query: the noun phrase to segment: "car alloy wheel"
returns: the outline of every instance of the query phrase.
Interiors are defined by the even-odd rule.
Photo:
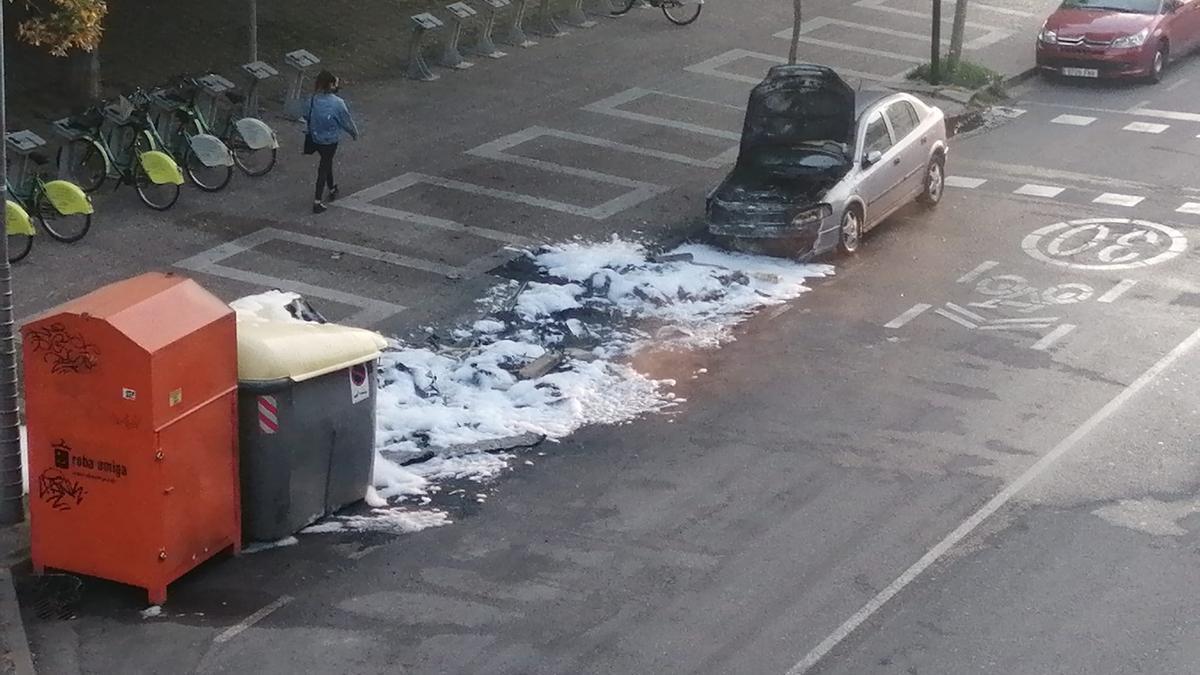
[[[843,216],[842,220],[840,236],[840,247],[843,253],[850,254],[856,253],[860,245],[862,234],[862,222],[860,217],[856,210],[852,208],[847,210]]]
[[[1166,64],[1167,54],[1165,46],[1160,46],[1156,52],[1154,58],[1150,80],[1155,83],[1159,82],[1162,80]]]
[[[920,201],[925,204],[932,207],[939,204],[944,194],[945,183],[944,174],[944,169],[942,161],[939,157],[935,157],[928,165],[924,191],[920,196]]]

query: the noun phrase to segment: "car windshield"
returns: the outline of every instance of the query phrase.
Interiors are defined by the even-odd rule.
[[[1114,11],[1144,14],[1157,14],[1160,10],[1161,0],[1064,0],[1061,7],[1065,9],[1091,9],[1101,11]]]

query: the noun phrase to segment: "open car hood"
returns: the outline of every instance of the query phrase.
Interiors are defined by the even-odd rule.
[[[846,150],[839,150],[837,146],[852,147],[855,124],[855,91],[831,69],[825,66],[800,64],[775,66],[770,69],[765,79],[752,90],[749,98],[735,173],[762,172],[780,164],[777,154],[784,153],[806,152],[811,148],[829,158],[815,164],[813,173],[844,172],[850,168],[851,160]]]

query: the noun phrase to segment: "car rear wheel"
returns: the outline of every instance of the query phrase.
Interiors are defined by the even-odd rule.
[[[841,225],[839,233],[839,251],[845,255],[854,255],[859,249],[862,237],[862,216],[856,208],[852,207],[846,210],[842,217]]]
[[[936,207],[940,202],[944,194],[945,183],[944,170],[944,159],[939,155],[931,159],[927,168],[925,180],[925,189],[917,200],[929,207]]]
[[[1156,51],[1148,79],[1152,83],[1158,83],[1162,80],[1168,62],[1169,54],[1167,44],[1162,44]]]

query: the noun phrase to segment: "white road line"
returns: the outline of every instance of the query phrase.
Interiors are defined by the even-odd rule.
[[[1140,106],[1136,106],[1123,112],[1130,114],[1179,121],[1200,122],[1200,114],[1187,112],[1161,110],[1144,108]]]
[[[583,110],[629,120],[636,121],[729,140],[740,141],[741,137],[740,131],[713,128],[647,114],[624,110],[619,107],[651,95],[663,96],[688,100],[696,100],[663,92],[634,87],[582,107]],[[709,101],[714,105],[724,105]]]
[[[719,68],[742,59],[752,58],[774,64],[782,64],[787,62],[786,58],[771,54],[741,49],[733,49],[684,68],[685,71],[746,83],[757,84],[762,80],[762,76],[753,76],[725,71]],[[899,81],[906,76],[908,69],[892,75],[883,75],[846,68],[839,68],[837,72],[844,77],[854,77],[866,80],[877,81]]]
[[[929,550],[807,654],[788,671],[786,675],[802,675],[807,672],[872,616],[885,604],[898,594],[1020,492],[1068,453],[1083,439],[1200,342],[1199,328],[1118,394],[1019,476]]]
[[[885,328],[893,329],[897,329],[902,327],[909,322],[932,307],[930,304],[919,303],[884,325]]]
[[[1138,283],[1137,280],[1125,279],[1118,283],[1111,289],[1099,297],[1097,301],[1101,303],[1112,303],[1121,297],[1127,291]]]
[[[987,179],[958,176],[947,176],[944,182],[947,187],[970,189],[974,189],[979,187],[986,183]]]
[[[1013,191],[1012,194],[1048,198],[1054,198],[1064,192],[1065,188],[1033,184],[1027,184]]]
[[[336,206],[391,219],[446,231],[465,234],[515,245],[527,245],[535,243],[534,239],[513,233],[462,224],[451,220],[438,218],[374,204],[357,198],[354,194],[331,203]],[[383,194],[386,195],[404,187],[398,187]],[[389,181],[380,185],[386,185],[393,182]]]
[[[1066,114],[1062,114],[1051,120],[1051,123],[1064,125],[1077,126],[1088,126],[1098,119],[1094,117]]]
[[[881,57],[904,62],[919,64],[924,62],[925,58],[885,50],[881,50],[847,43],[808,37],[802,34],[799,38],[799,42],[816,46],[841,50],[871,56]],[[790,40],[790,29],[786,34]]]
[[[947,302],[946,307],[972,320],[980,322],[987,322],[986,318],[976,313],[970,311],[954,303]]]
[[[1045,351],[1076,328],[1076,326],[1071,324],[1062,324],[1033,345],[1032,349],[1040,351]]]
[[[1000,264],[998,261],[991,261],[989,260],[982,263],[972,270],[958,279],[955,283],[968,283],[976,279],[988,271],[996,267]]]
[[[1177,81],[1170,85],[1165,89],[1168,91],[1174,91],[1188,83],[1191,79],[1187,77],[1182,77]]]
[[[934,310],[935,314],[944,317],[969,329],[975,329],[979,326],[962,318],[957,315],[940,308]]]
[[[1196,202],[1186,202],[1175,211],[1181,213],[1197,215],[1200,215],[1200,203]]]
[[[1111,193],[1105,193],[1093,199],[1093,203],[1127,207],[1134,207],[1144,201],[1144,197]]]
[[[1124,130],[1142,133],[1156,134],[1160,134],[1170,128],[1170,125],[1157,123],[1137,122],[1133,122],[1121,128]]]
[[[214,638],[213,642],[217,644],[222,644],[231,640],[238,635],[262,620],[275,611],[289,603],[295,598],[285,595],[247,617],[242,621],[219,634]]]

